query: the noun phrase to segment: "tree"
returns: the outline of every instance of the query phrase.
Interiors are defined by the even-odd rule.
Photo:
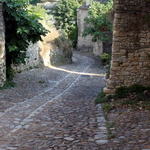
[[[59,4],[54,8],[52,13],[54,16],[56,23],[55,21],[55,25],[57,29],[61,29],[65,31],[68,35],[68,38],[74,41],[75,43],[77,39],[77,9],[78,9],[80,5],[77,0],[60,0]]]
[[[4,15],[6,28],[5,31],[5,37],[6,45],[5,43],[6,51],[6,63],[7,69],[10,68],[11,64],[13,63],[17,64],[22,63],[24,63],[24,59],[26,56],[26,51],[28,47],[30,42],[34,43],[40,40],[42,40],[41,37],[41,35],[45,36],[48,31],[43,27],[41,23],[39,23],[38,19],[41,19],[36,15],[32,13],[33,12],[27,10],[28,2],[28,0],[2,0],[2,1],[4,4]]]
[[[88,25],[85,29],[84,31],[83,36],[91,35],[93,37],[92,40],[92,41],[96,42],[97,40],[104,41],[105,41],[112,37],[112,22],[111,18],[113,11],[113,0],[111,0],[105,3],[102,3],[94,1],[92,1],[92,4],[90,9],[88,13],[88,17],[85,18],[85,20]]]

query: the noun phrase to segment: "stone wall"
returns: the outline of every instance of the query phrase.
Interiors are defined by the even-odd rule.
[[[130,86],[134,84],[140,84],[149,86],[150,84],[150,57],[147,55],[150,54],[150,1],[148,0],[116,0],[115,3],[115,8],[114,31],[113,40],[112,53],[112,57],[110,75],[109,79],[106,80],[106,87],[103,91],[107,94],[113,94],[115,93],[115,89],[121,86]]]
[[[31,42],[28,48],[26,53],[25,64],[16,65],[18,66],[12,64],[12,68],[17,72],[24,71],[22,70],[30,69],[43,66],[43,64],[42,60],[40,56],[40,52],[39,52],[40,50],[38,42],[34,44],[32,43]]]
[[[54,66],[59,66],[73,62],[72,61],[72,56],[73,50],[71,44],[71,43],[66,37],[65,39],[65,35],[54,28],[49,28],[48,26],[44,26],[50,31],[44,38],[42,35],[42,39],[43,41],[38,42],[38,43],[40,50],[39,49],[40,56],[44,65],[45,66],[49,67]]]
[[[6,73],[5,58],[5,43],[4,28],[4,23],[2,11],[2,4],[1,0],[0,1],[0,87],[3,85],[6,79]]]

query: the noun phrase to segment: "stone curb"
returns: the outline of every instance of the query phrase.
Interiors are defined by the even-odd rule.
[[[96,107],[96,117],[98,128],[97,133],[96,131],[95,135],[94,139],[95,137],[95,142],[100,145],[102,145],[108,143],[108,139],[107,141],[108,137],[108,134],[106,120],[104,117],[104,114],[102,110],[101,104],[97,104]]]

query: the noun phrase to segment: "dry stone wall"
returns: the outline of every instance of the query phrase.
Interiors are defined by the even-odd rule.
[[[134,84],[140,84],[149,86],[150,84],[150,57],[147,55],[150,55],[150,1],[148,0],[116,0],[115,3],[115,8],[114,31],[113,40],[112,53],[112,57],[110,75],[109,79],[106,80],[106,87],[103,91],[107,94],[114,94],[116,89],[117,88],[121,86],[130,86]]]
[[[30,44],[26,52],[25,64],[16,65],[12,64],[12,68],[13,68],[15,72],[19,72],[24,70],[29,69],[35,68],[43,66],[43,64],[42,60],[40,56],[40,52],[39,52],[40,50],[38,42],[36,43],[30,43]]]
[[[2,12],[2,4],[1,0],[0,1],[0,87],[3,85],[6,79],[6,73],[5,58],[5,43],[4,28],[4,22]]]

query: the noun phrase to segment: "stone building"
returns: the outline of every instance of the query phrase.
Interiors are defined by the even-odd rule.
[[[2,11],[2,4],[1,0],[0,1],[0,87],[3,85],[6,79],[6,73],[5,58],[5,42],[4,27],[4,23]]]
[[[78,33],[78,45],[77,45],[79,50],[86,51],[92,51],[93,49],[93,45],[92,38],[91,36],[83,37],[82,34],[86,26],[86,22],[84,21],[84,17],[85,19],[88,15],[89,6],[91,5],[86,5],[86,3],[82,5],[77,11],[78,11],[77,13],[77,17]]]
[[[77,13],[77,17],[78,33],[78,41],[77,46],[78,50],[83,51],[93,51],[93,52],[96,56],[100,56],[102,54],[103,50],[103,46],[102,42],[92,42],[92,36],[89,35],[85,37],[82,36],[84,30],[86,26],[87,26],[85,21],[84,20],[87,16],[88,18],[88,13],[90,5],[90,0],[87,0],[86,3],[81,6],[77,11],[78,11]]]
[[[116,89],[117,88],[121,86],[130,86],[134,84],[138,84],[150,86],[150,57],[147,55],[150,55],[150,1],[148,0],[115,0],[115,10],[114,27],[113,40],[112,53],[112,57],[110,75],[109,79],[106,80],[106,87],[103,91],[107,94],[114,94]]]
[[[95,42],[92,42],[92,36],[88,35],[89,36],[83,37],[82,35],[84,31],[84,30],[87,26],[86,22],[84,20],[87,16],[88,18],[88,13],[90,6],[90,0],[86,0],[86,3],[81,6],[77,11],[78,11],[77,13],[77,17],[78,33],[78,41],[77,46],[78,50],[83,51],[93,51],[93,54],[97,56],[100,56],[103,52],[110,53],[111,53],[112,42],[110,41],[103,42],[99,41]],[[107,1],[109,0],[107,0],[94,0],[102,3]]]

